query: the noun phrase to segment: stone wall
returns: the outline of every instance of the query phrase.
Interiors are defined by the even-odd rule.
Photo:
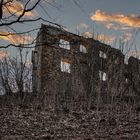
[[[124,62],[124,56],[121,51],[111,47],[96,40],[89,38],[85,38],[68,32],[56,27],[44,25],[43,24],[37,38],[37,44],[34,52],[32,54],[37,53],[37,60],[35,63],[35,57],[33,54],[33,65],[37,67],[33,68],[33,87],[37,92],[39,97],[41,97],[45,103],[47,108],[55,109],[76,110],[85,110],[90,108],[100,100],[100,103],[105,102],[103,103],[113,102],[116,97],[123,97],[124,95],[133,96],[140,95],[140,60],[130,57],[127,66]]]

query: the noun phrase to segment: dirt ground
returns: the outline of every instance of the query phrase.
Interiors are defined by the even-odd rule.
[[[33,109],[33,107],[23,107],[18,105],[14,107],[10,106],[0,107],[0,140],[140,140],[140,112],[133,111],[133,109],[126,111],[119,111],[115,112],[113,109],[111,112],[107,110],[98,111],[80,112],[64,113],[60,112],[55,114],[54,111],[48,111],[36,109]]]

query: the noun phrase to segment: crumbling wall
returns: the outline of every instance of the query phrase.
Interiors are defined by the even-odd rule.
[[[42,83],[41,79],[42,79],[41,75],[42,69],[42,53],[43,43],[43,39],[44,33],[43,35],[43,30],[42,27],[38,33],[37,37],[36,41],[37,39],[36,47],[34,51],[32,51],[32,57],[33,69],[33,73],[32,71],[33,75],[32,78],[33,88],[33,92],[38,93],[40,93],[41,89],[41,85]]]
[[[86,44],[87,51],[88,52],[89,52],[89,47],[87,43],[81,38],[75,35],[69,34],[66,35],[66,33],[61,31],[56,31],[55,33],[49,30],[45,29],[45,32],[47,32],[45,36],[46,40],[46,42],[44,42],[44,46],[42,49],[42,74],[41,72],[42,78],[42,89],[41,93],[45,94],[47,106],[50,108],[66,109],[75,110],[85,109],[87,107],[88,99],[89,98],[88,94],[90,94],[90,87],[89,85],[91,84],[90,80],[90,76],[87,76],[91,74],[90,66],[91,62],[90,60],[89,53],[85,53],[79,51],[79,43],[81,39],[82,44]],[[68,62],[70,65],[70,73],[64,72],[61,71],[61,62],[62,60]],[[70,50],[65,49],[60,47],[60,42],[59,44],[60,39],[67,40],[70,44]]]
[[[91,108],[99,100],[106,103],[113,102],[116,97],[121,97],[125,94],[129,92],[133,94],[139,94],[140,90],[139,88],[140,84],[140,61],[137,59],[131,57],[129,60],[128,65],[124,64],[124,56],[121,51],[111,47],[107,45],[93,39],[87,39],[77,35],[70,33],[59,28],[54,27],[50,26],[42,25],[41,29],[38,36],[37,46],[35,50],[38,54],[38,65],[37,69],[33,69],[33,77],[37,81],[33,83],[42,98],[45,105],[49,108],[55,109],[76,110],[86,110]],[[61,64],[67,64],[67,68],[63,70],[61,68]],[[67,45],[60,41],[63,40],[67,42]],[[64,70],[67,69],[67,71]]]
[[[124,81],[124,79],[123,72],[125,68],[124,67],[124,56],[121,52],[121,51],[104,44],[97,42],[95,45],[95,49],[98,54],[98,61],[97,63],[98,67],[97,71],[100,72],[100,71],[104,73],[105,73],[106,77],[99,77],[97,88],[98,89],[97,94],[97,96],[100,92],[100,97],[101,95],[103,101],[108,102],[109,102],[112,97],[112,102],[113,100],[113,98],[121,94]]]
[[[128,91],[127,93],[131,96],[134,96],[134,94],[136,98],[139,97],[140,97],[140,60],[136,58],[132,57],[130,57],[128,61],[127,69],[127,73],[126,77],[127,81]]]

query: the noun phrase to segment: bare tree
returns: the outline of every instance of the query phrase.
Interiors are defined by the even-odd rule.
[[[5,58],[0,61],[0,71],[1,85],[3,88],[6,94],[10,95],[8,94],[20,93],[22,95],[22,99],[24,94],[24,93],[31,92],[32,90],[32,66],[30,62],[28,57],[29,53],[29,50],[23,51],[23,48],[19,48],[16,56],[15,57],[11,57],[9,56]]]
[[[52,0],[51,2],[48,0],[8,0],[1,0],[0,5],[0,37],[5,40],[10,42],[10,44],[6,45],[1,45],[0,48],[6,48],[10,46],[19,47],[25,46],[24,47],[24,48],[33,47],[35,46],[36,39],[28,39],[25,41],[26,37],[22,37],[39,29],[39,27],[37,28],[35,27],[30,30],[28,28],[23,31],[22,30],[18,31],[15,27],[16,26],[22,25],[22,26],[27,24],[34,23],[40,20],[43,22],[47,22],[51,24],[56,24],[48,20],[43,18],[38,14],[36,16],[37,10],[39,9],[43,10],[47,16],[45,17],[50,17],[45,7],[44,6],[48,5],[48,4],[53,7],[59,9],[56,5],[56,4],[55,0]],[[16,41],[12,38],[20,38]],[[11,37],[13,41],[11,41]],[[24,42],[22,40],[23,38]],[[38,9],[36,9],[37,7]]]

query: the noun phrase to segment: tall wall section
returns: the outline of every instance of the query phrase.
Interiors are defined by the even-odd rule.
[[[37,54],[37,62],[36,69],[33,69],[33,84],[39,96],[41,96],[45,101],[45,103],[48,108],[57,109],[82,110],[90,109],[95,105],[98,100],[105,103],[112,101],[117,97],[121,97],[124,95],[140,95],[140,62],[138,59],[131,57],[128,62],[128,66],[124,62],[124,56],[121,51],[95,40],[94,39],[86,38],[70,33],[59,28],[54,27],[45,25],[42,25],[41,29],[38,35],[37,45],[33,54],[36,52]],[[35,58],[33,56],[33,61],[34,63]]]

